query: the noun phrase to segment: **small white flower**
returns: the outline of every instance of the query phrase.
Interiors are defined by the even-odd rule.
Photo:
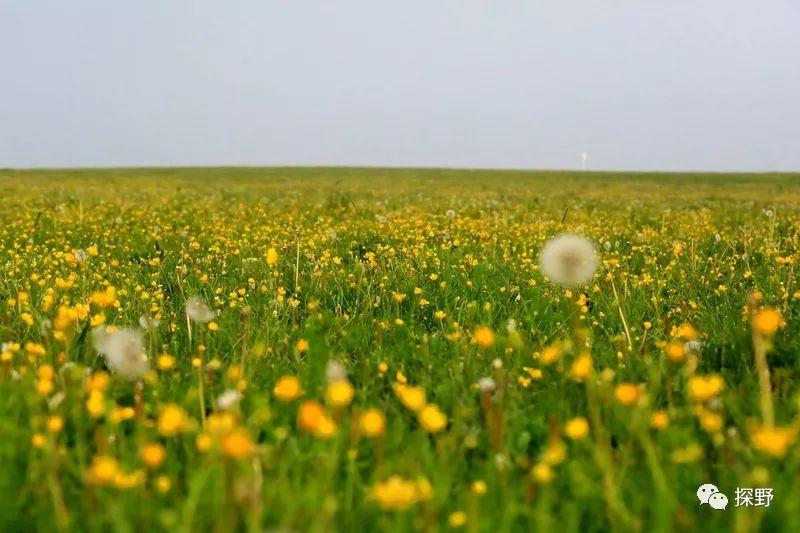
[[[478,381],[478,385],[481,392],[488,393],[494,392],[496,389],[496,384],[493,378],[489,377],[483,377]]]
[[[88,253],[83,249],[79,249],[74,251],[75,258],[78,263],[82,263],[86,261],[88,258]]]
[[[109,333],[106,328],[100,327],[93,330],[93,339],[96,350],[105,357],[110,369],[125,379],[133,381],[141,379],[149,369],[149,363],[145,354],[144,344],[140,331],[124,328]]]
[[[492,363],[492,365],[495,369],[499,369],[503,368],[503,363],[501,359],[497,358],[495,358]]]
[[[234,407],[238,404],[242,397],[240,393],[236,390],[231,389],[224,392],[216,399],[216,404],[219,409],[228,410]]]
[[[450,209],[446,211],[446,216],[449,218],[455,218],[456,214],[456,213],[454,210]]]
[[[146,314],[144,314],[139,317],[139,323],[142,328],[146,330],[153,329],[157,328],[159,324],[159,320],[156,318]]]
[[[201,298],[195,296],[188,299],[186,305],[186,311],[191,320],[201,323],[206,323],[212,321],[216,314],[207,306]]]
[[[574,287],[590,282],[598,266],[598,260],[592,243],[583,237],[569,234],[563,234],[548,241],[543,248],[540,255],[540,262],[542,273],[556,283],[566,287]]]

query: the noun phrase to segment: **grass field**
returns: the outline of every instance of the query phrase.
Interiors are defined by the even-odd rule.
[[[800,284],[794,275],[800,254],[800,175],[648,174],[352,169],[183,169],[0,171],[0,365],[0,502],[0,527],[5,531],[533,531],[800,531],[800,386]],[[539,267],[542,245],[561,232],[586,236],[596,248],[598,266],[590,282],[567,289],[546,278]],[[708,482],[729,498],[726,510],[700,504],[696,492]],[[736,488],[773,490],[737,507]]]

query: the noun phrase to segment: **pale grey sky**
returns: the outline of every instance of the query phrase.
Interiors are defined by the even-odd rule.
[[[361,165],[556,168],[580,168],[580,152],[588,151],[590,169],[800,170],[800,2],[796,0],[355,0],[183,0],[0,0],[0,166],[281,165]]]

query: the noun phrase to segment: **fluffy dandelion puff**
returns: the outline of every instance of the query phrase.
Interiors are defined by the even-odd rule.
[[[241,399],[241,394],[236,390],[227,390],[220,395],[217,399],[216,404],[218,408],[223,410],[227,410],[231,409],[237,405]]]
[[[347,379],[347,373],[346,368],[343,363],[337,360],[332,360],[327,363],[326,370],[326,380],[328,384],[339,381],[343,381]]]
[[[446,211],[446,216],[451,219],[456,217],[456,213],[454,210],[450,209]]]
[[[215,317],[215,313],[209,308],[201,298],[195,296],[188,299],[186,305],[186,311],[190,319],[196,322],[203,323],[208,323]]]
[[[496,389],[496,384],[493,378],[489,377],[484,377],[479,380],[478,385],[479,389],[485,393],[493,393]]]
[[[133,381],[141,379],[150,367],[145,353],[143,340],[140,331],[124,328],[109,333],[105,328],[101,327],[95,329],[93,333],[93,340],[96,350],[105,357],[110,369],[125,379]]]
[[[598,261],[594,247],[590,241],[580,236],[568,234],[562,234],[548,241],[541,251],[540,262],[542,273],[555,283],[568,287],[574,287],[590,282],[598,266]]]

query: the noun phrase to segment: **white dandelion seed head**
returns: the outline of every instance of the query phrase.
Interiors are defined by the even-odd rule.
[[[63,401],[65,398],[65,394],[63,391],[59,391],[51,397],[48,401],[48,407],[52,410],[56,409]]]
[[[562,234],[550,240],[543,247],[540,256],[540,264],[542,273],[555,283],[567,287],[574,287],[590,282],[598,266],[598,260],[594,247],[591,242],[580,236],[569,234]]]
[[[92,335],[95,348],[100,354],[104,356],[110,369],[125,379],[132,381],[141,379],[149,369],[149,363],[146,356],[141,332],[132,329],[124,328],[109,332],[103,326],[94,330]]]
[[[231,389],[225,391],[217,398],[216,402],[216,406],[220,409],[224,410],[228,410],[233,408],[241,401],[242,395],[236,390]]]
[[[483,377],[478,381],[478,385],[481,392],[488,393],[493,393],[496,389],[496,384],[494,379],[490,377]]]
[[[82,263],[86,261],[88,258],[88,253],[83,249],[78,249],[73,252],[78,263]]]
[[[456,213],[454,210],[450,209],[446,211],[446,216],[449,218],[455,218],[456,214]]]
[[[499,369],[503,368],[503,362],[501,359],[497,358],[495,358],[492,363],[492,365],[495,369]]]
[[[691,340],[684,343],[684,349],[685,353],[690,354],[694,354],[696,355],[701,353],[703,345],[702,341],[698,340]]]
[[[144,314],[139,317],[139,323],[142,328],[146,330],[150,329],[154,329],[158,327],[159,323],[158,319],[152,316]]]
[[[186,311],[190,319],[196,322],[203,323],[210,322],[215,317],[215,313],[210,309],[200,297],[195,296],[188,299],[186,303]]]
[[[327,382],[330,383],[339,381],[343,381],[347,379],[347,371],[345,365],[341,361],[335,360],[330,360],[327,364],[325,373]]]

